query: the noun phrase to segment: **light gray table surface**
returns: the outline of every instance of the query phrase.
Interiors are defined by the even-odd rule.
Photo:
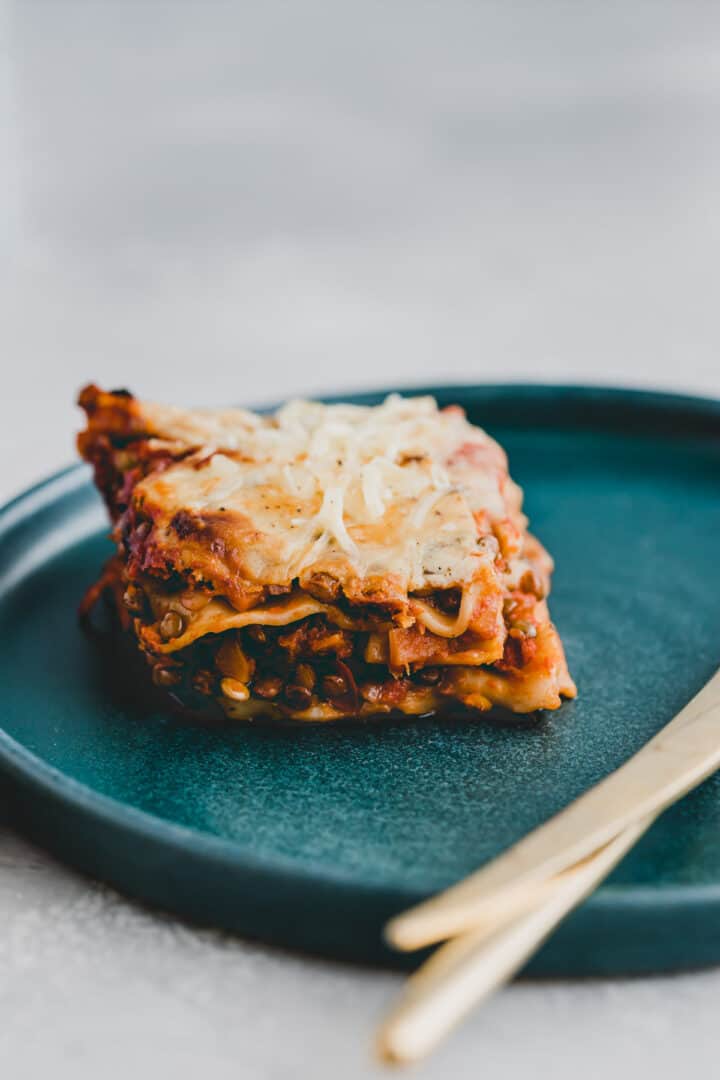
[[[0,496],[4,498],[71,459],[75,392],[89,378],[180,403],[256,402],[294,394],[392,383],[524,379],[652,385],[720,395],[718,264],[720,232],[720,9],[710,3],[380,3],[0,2]],[[192,928],[144,910],[61,867],[0,823],[0,1075],[15,1080],[45,1076],[89,1078],[354,1080],[379,1074],[368,1055],[373,1026],[402,983],[397,975],[319,962]],[[572,1078],[697,1075],[717,1049],[718,972],[710,972],[650,979],[520,983],[490,1002],[418,1075],[423,1077]]]

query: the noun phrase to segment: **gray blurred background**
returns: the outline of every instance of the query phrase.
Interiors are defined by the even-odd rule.
[[[287,394],[412,381],[530,379],[653,383],[720,392],[718,277],[720,157],[720,7],[712,3],[356,2],[102,2],[31,0],[2,4],[0,221],[7,238],[2,247],[0,454],[13,447],[17,417],[45,431],[41,446],[26,439],[9,486],[14,488],[71,457],[72,395],[88,378],[180,402],[260,401]]]
[[[88,379],[180,403],[261,402],[295,394],[414,382],[532,380],[648,384],[720,395],[720,309],[717,301],[720,212],[720,5],[709,2],[411,2],[407,0],[204,2],[0,1],[0,499],[72,459],[76,389]],[[361,1080],[381,1074],[368,1063],[373,1024],[401,985],[397,976],[327,964],[195,930],[148,912],[60,867],[0,826],[0,1071],[11,1080],[39,1077],[290,1080]],[[706,1056],[717,1048],[718,972],[668,978],[514,985],[483,1009],[419,1075],[424,1078],[618,1080],[651,1071],[655,1080],[707,1073]]]

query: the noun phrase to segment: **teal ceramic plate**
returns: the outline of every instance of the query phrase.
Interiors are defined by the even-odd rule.
[[[428,388],[443,404],[458,401],[508,449],[513,474],[524,488],[532,526],[557,559],[552,607],[581,695],[556,713],[511,724],[474,719],[268,730],[260,726],[202,728],[141,707],[108,677],[104,653],[76,627],[75,606],[109,549],[102,509],[84,468],[70,469],[20,497],[0,514],[0,784],[16,823],[69,863],[139,899],[196,920],[286,945],[348,958],[398,963],[381,945],[380,930],[385,918],[474,870],[616,767],[671,718],[714,672],[720,658],[720,403],[675,396],[595,389],[507,386]],[[645,971],[720,962],[720,781],[714,778],[661,819],[603,887],[568,920],[532,963],[535,972],[576,973]],[[355,395],[351,400],[374,402],[382,395]]]

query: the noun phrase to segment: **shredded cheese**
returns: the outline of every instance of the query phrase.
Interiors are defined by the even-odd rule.
[[[416,505],[410,517],[410,524],[414,529],[418,529],[422,527],[428,514],[435,504],[444,498],[452,489],[448,487],[440,490],[432,490],[423,496]]]
[[[157,505],[227,515],[223,520],[233,523],[236,550],[243,550],[249,580],[287,582],[314,563],[338,566],[338,558],[346,561],[355,576],[389,574],[404,581],[408,590],[466,584],[474,576],[480,552],[474,513],[484,509],[494,516],[506,516],[503,488],[507,474],[504,452],[484,432],[470,424],[459,410],[441,411],[431,397],[405,398],[392,394],[379,406],[329,405],[306,401],[290,402],[271,417],[256,417],[241,410],[210,414],[180,414],[174,409],[164,425],[169,434],[200,436],[203,422],[215,454],[201,469],[192,461],[181,461],[138,485],[136,491],[151,501],[154,487],[158,489]]]
[[[358,553],[358,549],[348,532],[343,519],[343,505],[345,488],[343,484],[326,487],[321,507],[315,519],[315,524],[324,526],[328,535],[334,537],[347,554],[355,557]]]

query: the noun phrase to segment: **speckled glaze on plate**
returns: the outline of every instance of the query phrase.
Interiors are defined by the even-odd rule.
[[[0,512],[0,789],[16,824],[69,863],[141,900],[192,919],[290,946],[346,958],[396,964],[408,962],[385,951],[379,933],[386,917],[472,871],[560,808],[634,752],[700,688],[720,663],[720,402],[621,390],[511,385],[425,388],[443,404],[459,402],[508,449],[513,476],[524,488],[532,527],[556,558],[552,607],[581,696],[552,715],[509,723],[466,718],[272,729],[256,725],[204,728],[140,706],[108,680],[102,650],[76,626],[75,605],[109,549],[103,511],[84,467],[71,468],[24,494]],[[660,820],[602,888],[560,928],[530,965],[533,972],[579,974],[660,970],[720,962],[720,779],[714,777]],[[342,400],[375,403],[382,394],[345,395]]]

